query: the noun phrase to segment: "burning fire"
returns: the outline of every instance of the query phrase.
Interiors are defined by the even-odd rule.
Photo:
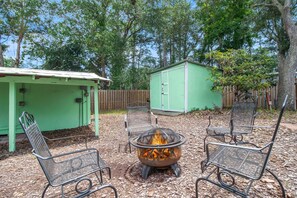
[[[164,160],[167,158],[171,157],[175,157],[174,148],[158,148],[153,149],[149,148],[147,149],[145,149],[141,150],[140,156],[144,158],[146,158],[150,160],[156,160],[156,159],[160,160]],[[163,145],[168,143],[168,141],[164,138],[159,130],[158,129],[152,138],[151,137],[150,144],[153,145]]]
[[[165,140],[158,129],[152,138],[150,144],[153,145],[163,145],[168,143],[166,139]]]

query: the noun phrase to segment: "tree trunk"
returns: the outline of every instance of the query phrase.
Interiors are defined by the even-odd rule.
[[[163,50],[162,48],[163,52],[163,67],[166,67],[167,65],[167,52],[166,48],[167,48],[166,44],[166,40],[164,36],[163,41]]]
[[[13,67],[17,68],[19,67],[20,61],[20,57],[21,51],[20,53],[21,48],[21,44],[23,39],[23,35],[24,36],[21,32],[17,41],[17,53],[16,55],[15,66]]]
[[[288,101],[287,108],[290,110],[296,110],[296,105],[295,74],[297,66],[297,26],[293,20],[293,16],[291,14],[291,8],[292,4],[291,0],[285,0],[282,5],[278,0],[272,0],[272,2],[278,9],[284,22],[284,28],[289,38],[290,42],[290,46],[286,55],[282,55],[279,51],[279,77],[278,100],[278,107],[280,107],[282,102],[286,95],[288,95]]]
[[[100,75],[105,78],[106,78],[106,68],[105,59],[103,55],[102,55],[99,60],[99,64],[101,68],[101,74]]]
[[[293,61],[295,60],[290,60],[290,58],[289,57],[285,57],[285,55],[279,55],[278,60],[279,58],[279,64],[278,66],[279,70],[279,74],[278,93],[278,108],[281,108],[282,104],[283,101],[286,95],[288,95],[287,109],[291,110],[295,110],[296,109],[295,105],[296,101],[295,90],[295,68],[294,68],[291,63],[291,67],[289,62]]]
[[[1,34],[0,37],[0,67],[4,67],[4,62],[3,51],[1,43]]]

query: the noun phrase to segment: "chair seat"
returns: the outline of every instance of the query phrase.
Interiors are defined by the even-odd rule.
[[[90,174],[101,170],[107,167],[104,161],[98,156],[96,151],[94,152],[87,152],[82,155],[69,159],[58,162],[55,162],[53,167],[48,167],[50,171],[50,175],[49,182],[50,182],[52,186],[58,186],[83,177]],[[98,163],[99,160],[99,165]]]
[[[130,138],[131,137],[138,135],[142,133],[150,130],[154,128],[154,126],[150,124],[143,124],[139,125],[135,125],[132,127],[128,127],[128,130],[130,134]]]
[[[227,127],[208,127],[206,130],[208,135],[213,136],[223,136],[227,134],[230,134],[231,129]],[[245,132],[243,131],[234,130],[233,133],[234,135],[238,135],[245,134]],[[246,126],[245,128],[247,128]]]
[[[212,164],[223,169],[235,174],[237,174],[250,179],[258,179],[260,178],[263,167],[265,164],[265,159],[267,158],[267,154],[262,152],[258,150],[252,150],[241,148],[234,147],[218,146],[211,154],[209,157],[208,164]]]

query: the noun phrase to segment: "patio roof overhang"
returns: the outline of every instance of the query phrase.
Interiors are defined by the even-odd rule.
[[[16,83],[22,83],[45,84],[66,85],[89,86],[94,86],[94,103],[95,125],[95,132],[96,136],[99,136],[99,121],[98,98],[98,85],[99,81],[111,81],[110,79],[104,78],[99,76],[94,73],[78,72],[58,71],[48,70],[32,69],[10,68],[0,67],[0,82],[5,82],[9,83],[9,130],[8,134],[9,138],[9,151],[15,151],[16,135],[16,120],[15,122],[16,114]]]

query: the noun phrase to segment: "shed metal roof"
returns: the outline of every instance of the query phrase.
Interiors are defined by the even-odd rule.
[[[87,80],[97,80],[110,81],[110,79],[105,78],[101,77],[94,73],[80,72],[59,71],[49,70],[34,69],[16,68],[0,67],[0,75],[5,76],[34,76],[62,78],[84,79]]]
[[[171,68],[181,64],[187,62],[197,65],[208,68],[211,68],[211,66],[196,62],[185,59],[186,60],[183,60],[179,62],[175,63],[165,67],[163,67],[156,69],[149,73],[150,74],[165,70],[169,68]]]

